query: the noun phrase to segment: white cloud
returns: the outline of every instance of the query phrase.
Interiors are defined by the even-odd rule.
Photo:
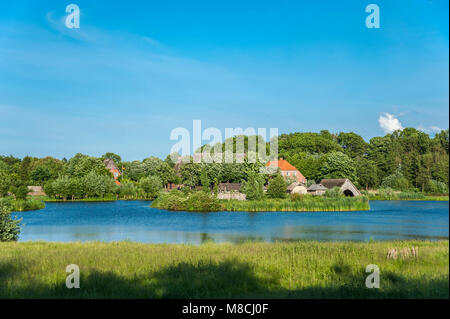
[[[381,128],[383,129],[385,133],[391,133],[397,130],[403,130],[403,127],[400,121],[393,115],[389,113],[382,113],[379,118],[378,121]]]

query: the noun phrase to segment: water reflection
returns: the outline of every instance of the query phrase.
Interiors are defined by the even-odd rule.
[[[106,203],[48,203],[44,210],[32,212],[14,213],[17,217],[22,217],[24,224],[20,240],[73,241],[109,241],[130,240],[142,242],[165,243],[186,243],[199,244],[207,242],[229,242],[238,243],[248,241],[265,241],[269,242],[299,240],[345,241],[355,241],[403,239],[449,239],[449,227],[448,202],[387,201],[383,202],[371,202],[371,212],[321,212],[307,213],[285,212],[254,213],[238,212],[198,213],[164,211],[150,208],[149,202],[139,201],[120,201]]]

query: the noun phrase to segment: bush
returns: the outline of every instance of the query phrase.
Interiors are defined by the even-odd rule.
[[[442,182],[434,180],[430,180],[428,187],[428,191],[432,193],[441,194],[445,194],[449,192],[449,188],[448,185]]]
[[[342,191],[339,187],[334,187],[331,189],[326,190],[325,194],[324,195],[325,197],[334,198],[344,197],[344,195]]]
[[[377,193],[377,196],[381,197],[382,199],[391,200],[395,199],[396,197],[396,195],[393,189],[391,188],[381,188],[383,189],[379,189]]]
[[[381,188],[387,189],[388,188],[404,191],[408,189],[410,185],[408,180],[403,174],[401,171],[401,167],[399,166],[396,171],[392,174],[383,179],[382,183],[381,184]]]
[[[287,194],[286,183],[283,177],[279,173],[277,176],[269,181],[267,192],[267,196],[270,198],[286,198]]]
[[[245,195],[247,200],[259,200],[263,198],[264,196],[264,189],[263,191],[264,184],[264,180],[262,176],[261,175],[254,172],[249,172],[248,177],[248,181],[243,183],[243,185],[242,189]]]
[[[193,191],[195,192],[173,190],[173,191],[166,193],[162,193],[157,199],[153,201],[151,207],[170,210],[177,211],[196,211],[200,212],[219,211],[223,210],[223,206],[221,204],[219,200],[212,195],[208,193],[201,191]]]
[[[15,186],[11,187],[11,191],[14,195],[17,201],[18,200],[25,200],[29,191],[27,186],[22,185],[20,186]]]
[[[139,182],[139,187],[144,191],[145,195],[145,197],[151,200],[154,200],[162,189],[163,187],[162,182],[160,178],[154,175],[151,176],[142,178],[141,178]]]
[[[10,202],[6,199],[0,199],[0,241],[17,241],[19,236],[20,230],[20,223],[21,219],[11,219],[11,206]]]

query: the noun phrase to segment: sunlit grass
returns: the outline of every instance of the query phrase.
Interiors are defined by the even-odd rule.
[[[198,246],[165,244],[147,244],[127,242],[101,243],[46,243],[42,242],[0,243],[0,297],[5,298],[227,298],[239,297],[296,298],[449,298],[449,242],[411,241],[371,242],[367,243],[345,242],[338,243],[301,241],[289,243],[261,243],[221,244],[209,243]],[[78,264],[81,272],[80,289],[67,289],[65,285],[66,274],[65,269],[68,264]],[[385,258],[388,248],[418,247],[419,257],[393,260]],[[365,288],[366,267],[370,264],[377,264],[380,270],[380,289]]]

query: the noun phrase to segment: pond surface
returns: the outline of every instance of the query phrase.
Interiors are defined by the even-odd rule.
[[[370,201],[371,210],[356,212],[269,212],[265,213],[231,212],[202,213],[174,212],[150,208],[150,201],[119,201],[96,203],[47,203],[44,210],[16,213],[12,215],[23,218],[20,241],[40,240],[51,241],[111,241],[128,240],[153,243],[188,243],[197,244],[210,240],[217,242],[231,242],[235,243],[250,240],[274,242],[291,240],[352,241],[409,239],[427,239],[436,240],[449,238],[449,203],[433,201]]]

